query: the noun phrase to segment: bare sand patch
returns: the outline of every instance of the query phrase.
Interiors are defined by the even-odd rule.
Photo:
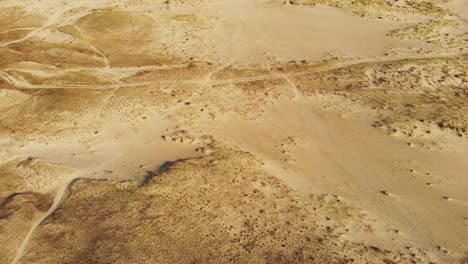
[[[261,122],[227,118],[219,124],[207,123],[203,128],[251,153],[262,159],[267,170],[295,189],[305,193],[332,193],[356,204],[365,204],[366,211],[371,216],[386,220],[387,227],[380,226],[373,232],[371,240],[377,245],[388,248],[400,248],[412,241],[417,243],[419,247],[428,249],[435,258],[440,253],[436,241],[462,252],[466,233],[463,210],[467,207],[466,184],[463,179],[468,171],[464,158],[466,154],[466,144],[456,153],[435,152],[408,147],[406,143],[388,137],[385,133],[371,128],[368,123],[351,117],[339,118],[336,113],[324,112],[312,102],[303,101],[279,102],[267,108],[265,116]],[[369,234],[356,232],[354,239],[369,239]],[[444,196],[456,198],[460,203],[448,203]],[[427,182],[439,182],[435,188],[428,187]]]
[[[250,1],[245,0],[238,2],[223,1],[215,5],[224,18],[215,27],[213,31],[207,38],[216,51],[216,56],[226,59],[232,59],[242,61],[259,62],[271,60],[285,61],[306,59],[307,60],[317,60],[325,58],[329,54],[345,54],[352,57],[373,57],[381,55],[389,48],[395,44],[394,40],[387,36],[388,32],[402,25],[398,23],[361,18],[340,9],[326,6],[319,6],[312,8],[301,6],[288,6],[271,4],[266,2]]]
[[[51,163],[62,164],[77,171],[68,177],[77,178],[111,179],[119,181],[130,180],[142,181],[148,173],[156,173],[160,165],[164,162],[196,157],[198,155],[195,151],[197,145],[187,145],[176,142],[163,140],[162,136],[171,129],[170,123],[156,116],[148,115],[148,117],[137,125],[132,125],[118,122],[106,124],[99,130],[94,131],[95,137],[84,143],[77,141],[40,143],[30,142],[19,151],[24,157],[28,156]],[[61,182],[71,180],[66,178]]]

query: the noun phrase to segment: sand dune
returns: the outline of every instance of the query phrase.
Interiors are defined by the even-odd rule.
[[[468,179],[468,100],[468,58],[466,4],[462,1],[425,1],[249,0],[233,1],[167,0],[19,1],[3,0],[0,7],[0,263],[467,263]]]

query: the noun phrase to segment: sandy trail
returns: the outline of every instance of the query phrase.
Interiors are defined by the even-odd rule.
[[[29,33],[25,36],[19,39],[14,40],[0,44],[0,47],[5,47],[9,45],[21,42],[29,39],[33,37],[39,32],[52,26],[59,21],[60,18],[62,14],[63,13],[57,12],[53,15],[48,17],[48,19],[43,25],[43,26],[36,28]]]
[[[23,256],[26,253],[28,244],[30,243],[31,238],[38,227],[49,217],[53,214],[60,205],[65,194],[69,186],[75,178],[72,178],[65,180],[57,187],[56,192],[52,206],[49,209],[40,219],[33,223],[18,249],[14,258],[11,264],[16,264]]]
[[[152,85],[165,84],[191,84],[202,85],[209,82],[213,85],[227,84],[234,82],[241,82],[274,79],[278,77],[276,74],[260,75],[253,77],[230,78],[221,80],[201,79],[171,80],[162,80],[139,82],[112,84],[88,85],[33,85],[17,79],[6,73],[0,71],[0,77],[19,88],[48,89],[90,89],[94,90],[99,89],[111,89]],[[327,63],[325,66],[315,67],[311,70],[299,71],[293,72],[289,74],[285,73],[280,75],[288,78],[313,73],[318,73],[346,67],[356,65],[376,63],[382,63],[401,62],[417,60],[445,59],[455,58],[468,55],[463,53],[463,54],[428,55],[424,56],[415,56],[389,59],[387,58],[369,59],[357,60],[351,60],[343,62],[339,62]],[[153,69],[166,69],[166,67],[153,66],[155,67],[140,67],[133,69],[123,68],[125,69],[111,68],[105,68],[105,71],[112,72],[118,81],[123,76],[127,75],[129,70],[133,71],[137,74],[139,71]],[[217,70],[215,72],[233,63],[223,63],[224,66]],[[208,76],[214,74],[214,72],[207,75]]]

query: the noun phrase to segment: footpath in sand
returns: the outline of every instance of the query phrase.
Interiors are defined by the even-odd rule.
[[[0,9],[0,263],[465,263],[468,259],[468,122],[468,71],[467,6],[461,1],[391,1],[280,0],[202,1],[198,0],[130,1],[19,1],[3,0]]]

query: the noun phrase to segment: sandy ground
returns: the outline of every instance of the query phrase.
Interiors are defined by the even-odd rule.
[[[462,0],[440,1],[261,0],[75,1],[4,1],[0,3],[0,241],[0,263],[468,263],[468,122],[468,35],[467,6]]]

